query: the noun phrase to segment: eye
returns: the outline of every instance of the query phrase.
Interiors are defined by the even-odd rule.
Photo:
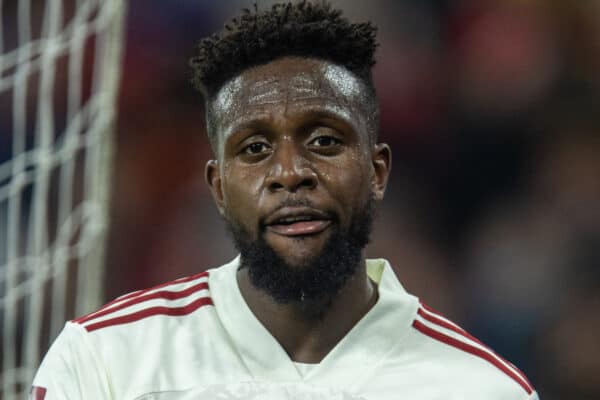
[[[244,154],[251,155],[257,155],[263,153],[268,150],[268,145],[262,142],[254,142],[245,147],[242,151]]]
[[[328,147],[335,146],[342,143],[341,142],[340,140],[334,137],[330,136],[319,136],[311,141],[309,144],[316,147]]]

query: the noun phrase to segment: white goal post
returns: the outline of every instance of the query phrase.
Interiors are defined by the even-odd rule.
[[[103,258],[108,220],[108,205],[112,131],[115,125],[116,99],[120,74],[125,0],[0,0],[0,346],[0,400],[25,399],[41,357],[67,320],[94,310],[102,300]]]

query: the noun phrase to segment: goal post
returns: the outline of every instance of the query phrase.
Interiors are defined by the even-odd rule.
[[[117,93],[120,74],[125,0],[0,0],[0,331],[1,349],[0,398],[6,400],[24,398],[42,356],[67,320],[98,308],[102,299],[103,261],[108,223],[108,203]]]

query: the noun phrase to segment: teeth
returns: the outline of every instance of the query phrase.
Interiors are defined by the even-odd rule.
[[[291,224],[295,222],[302,221],[306,221],[313,220],[314,218],[310,216],[294,216],[296,217],[291,217],[283,218],[277,221],[277,223],[282,224]]]

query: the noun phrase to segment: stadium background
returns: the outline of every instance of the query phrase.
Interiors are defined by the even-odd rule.
[[[407,289],[458,322],[529,374],[544,400],[600,398],[600,311],[600,129],[598,91],[600,84],[600,2],[591,1],[380,0],[376,1],[336,1],[353,20],[373,20],[379,27],[379,47],[375,78],[382,109],[381,139],[393,146],[394,162],[389,191],[379,213],[369,256],[389,258]],[[203,126],[201,98],[188,87],[186,62],[199,38],[222,28],[223,22],[249,3],[244,1],[131,0],[129,4],[111,212],[106,299],[221,264],[235,255],[203,182],[203,167],[210,154]]]

